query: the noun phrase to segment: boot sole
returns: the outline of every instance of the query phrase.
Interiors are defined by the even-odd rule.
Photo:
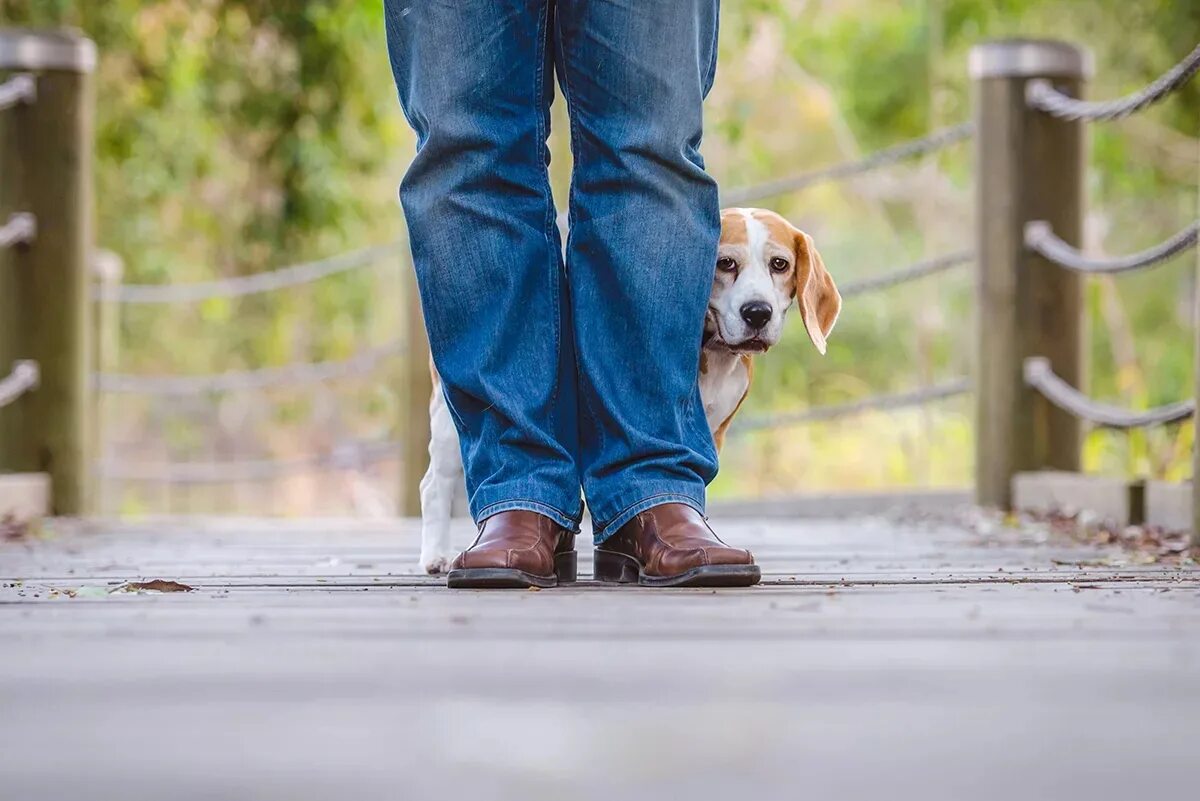
[[[512,568],[462,568],[451,570],[447,575],[447,587],[458,589],[508,589],[551,588],[561,584],[574,583],[577,578],[577,553],[572,552],[556,555],[555,560],[555,572],[547,577]]]
[[[635,559],[626,555],[596,550],[594,556],[594,579],[605,583],[632,584],[649,587],[743,587],[752,586],[761,582],[761,569],[756,565],[708,565],[695,567],[677,575],[662,577],[646,575],[640,563]]]

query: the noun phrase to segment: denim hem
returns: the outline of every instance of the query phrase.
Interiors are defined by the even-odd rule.
[[[705,515],[705,503],[703,498],[698,499],[690,495],[673,492],[655,493],[627,506],[613,517],[603,526],[595,528],[593,537],[594,545],[600,545],[626,523],[633,519],[636,515],[653,507],[670,503],[682,503],[692,508],[701,515]]]
[[[490,503],[471,516],[478,523],[495,514],[506,511],[521,510],[536,512],[552,520],[558,525],[577,535],[580,530],[580,521],[582,517],[582,508],[576,516],[570,516],[553,506],[530,499],[513,499]]]

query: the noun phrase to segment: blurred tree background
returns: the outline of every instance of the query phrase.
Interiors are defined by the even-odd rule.
[[[74,25],[100,46],[96,180],[99,244],[123,257],[127,283],[182,283],[252,273],[398,238],[404,227],[394,192],[414,146],[395,99],[383,38],[382,0],[0,0],[0,25]],[[982,39],[1010,36],[1061,38],[1091,46],[1098,64],[1090,95],[1110,97],[1140,88],[1200,42],[1200,3],[1169,0],[728,0],[723,4],[720,67],[708,106],[705,151],[710,171],[729,189],[843,160],[971,117],[967,51]],[[120,372],[193,374],[337,358],[400,335],[401,262],[270,295],[173,307],[131,306],[121,311]],[[334,448],[341,440],[398,437],[394,367],[373,375],[315,388],[168,400],[119,395],[105,402],[106,455],[140,463],[288,458]],[[745,415],[785,410],[929,384],[970,370],[970,272],[959,271],[849,302],[822,360],[794,324],[785,343],[763,359]],[[745,436],[729,443],[714,495],[738,496],[831,489],[969,484],[971,473],[971,404],[962,398],[922,410]],[[859,278],[970,245],[973,211],[969,145],[836,185],[821,185],[769,203],[813,235],[837,279]],[[1096,252],[1124,253],[1159,241],[1196,217],[1200,158],[1200,82],[1194,81],[1170,101],[1131,120],[1091,128],[1088,246]],[[1191,302],[1195,261],[1184,258],[1149,273],[1089,282],[1091,393],[1137,407],[1191,395]],[[108,510],[319,513],[384,511],[395,489],[394,466],[286,478],[268,485],[172,489],[153,481],[105,483]],[[1192,426],[1131,435],[1090,434],[1084,455],[1088,470],[1186,478]],[[554,184],[561,198],[569,170],[564,124],[552,136]]]

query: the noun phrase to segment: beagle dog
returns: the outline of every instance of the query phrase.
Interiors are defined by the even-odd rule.
[[[723,211],[714,280],[705,317],[700,362],[699,387],[709,428],[719,452],[734,416],[750,391],[753,356],[767,351],[780,340],[786,315],[795,299],[806,332],[819,353],[825,354],[827,339],[840,313],[841,297],[811,237],[774,212],[762,209],[732,208]],[[457,433],[435,371],[430,410],[431,424],[430,465],[420,484],[422,516],[421,569],[430,574],[446,573],[453,556],[450,539],[450,526],[455,496],[463,485],[463,471]]]

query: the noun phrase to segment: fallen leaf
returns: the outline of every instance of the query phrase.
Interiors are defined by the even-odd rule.
[[[195,588],[178,582],[170,580],[155,579],[147,582],[130,582],[116,588],[111,592],[155,592],[164,593],[191,592]]]
[[[22,541],[28,538],[31,532],[28,523],[18,521],[12,514],[7,514],[0,519],[0,541],[9,541],[13,542]]]

